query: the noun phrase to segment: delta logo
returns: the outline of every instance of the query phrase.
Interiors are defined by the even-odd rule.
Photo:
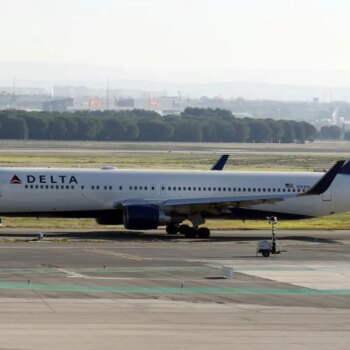
[[[22,182],[18,176],[16,175],[14,175],[10,181],[10,184],[22,184]]]

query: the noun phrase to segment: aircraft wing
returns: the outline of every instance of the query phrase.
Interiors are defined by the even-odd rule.
[[[313,195],[320,195],[327,191],[336,176],[342,168],[345,162],[343,160],[337,162],[314,186],[307,191],[302,193],[279,193],[277,194],[273,193],[240,195],[220,197],[215,197],[172,199],[167,200],[162,203],[163,207],[170,206],[176,211],[182,207],[190,207],[187,209],[199,209],[205,207],[218,208],[235,206],[236,207],[244,206],[245,207],[258,204],[267,203],[271,203],[286,200],[284,199]]]
[[[213,209],[221,209],[227,207],[245,207],[258,204],[279,202],[289,198],[293,198],[312,195],[321,195],[327,190],[344,165],[345,161],[338,161],[312,188],[305,192],[301,193],[283,193],[245,194],[217,197],[201,197],[185,198],[162,200],[140,200],[136,199],[128,200],[116,204],[116,207],[134,204],[147,205],[156,205],[168,212],[172,211],[174,212],[181,213],[198,212]]]

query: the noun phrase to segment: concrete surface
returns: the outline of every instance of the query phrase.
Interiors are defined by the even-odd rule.
[[[348,349],[350,342],[349,330],[350,326],[350,233],[343,231],[332,232],[302,231],[280,232],[283,253],[269,258],[256,257],[256,240],[267,235],[264,231],[215,232],[211,240],[199,240],[165,236],[156,231],[148,234],[132,234],[128,238],[121,231],[109,240],[110,231],[102,231],[99,240],[97,232],[73,231],[47,232],[43,242],[31,241],[37,230],[13,230],[1,229],[0,239],[9,240],[0,244],[0,349],[164,349],[309,349]],[[223,279],[222,265],[234,266],[235,279]],[[56,241],[61,237],[65,241]]]

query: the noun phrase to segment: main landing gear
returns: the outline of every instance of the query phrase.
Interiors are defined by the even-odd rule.
[[[169,234],[175,234],[179,233],[184,235],[187,238],[209,238],[210,236],[210,231],[208,228],[204,227],[193,226],[193,227],[184,224],[180,225],[173,224],[169,224],[166,228],[166,232]]]

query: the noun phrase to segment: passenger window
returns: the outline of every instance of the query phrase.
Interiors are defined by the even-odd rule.
[[[122,190],[122,186],[119,186],[119,190]]]

